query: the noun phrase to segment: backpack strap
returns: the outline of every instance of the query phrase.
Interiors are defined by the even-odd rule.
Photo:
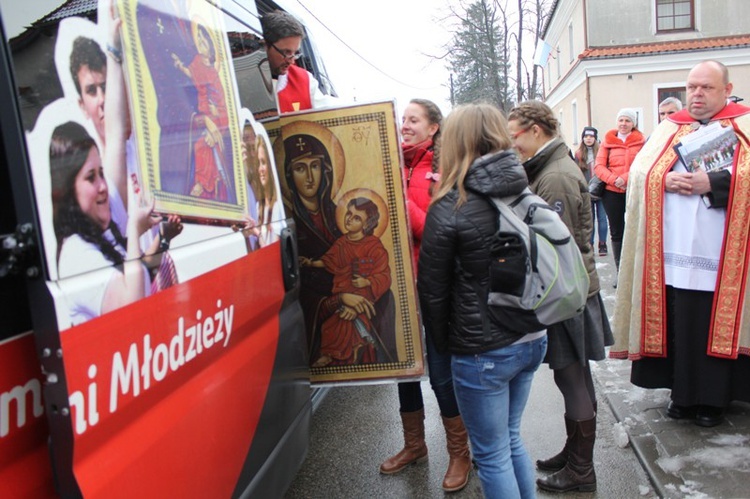
[[[519,220],[525,224],[528,231],[529,247],[529,255],[533,272],[538,272],[538,252],[537,241],[535,234],[530,224],[533,218],[533,213],[530,209],[526,216],[523,220],[517,215],[513,209],[516,206],[527,196],[533,194],[529,191],[525,191],[519,196],[511,202],[506,201],[507,198],[490,198],[492,203],[502,216],[509,220]],[[524,230],[519,226],[513,228],[520,231]]]
[[[534,195],[532,191],[527,187],[523,192],[512,201],[506,203],[512,208],[514,208],[523,201],[526,197]],[[525,222],[529,222],[526,219]]]
[[[484,340],[488,342],[491,340],[490,325],[487,302],[488,298],[487,292],[483,290],[476,280],[474,275],[466,270],[461,266],[460,261],[456,258],[456,264],[460,273],[464,275],[473,288],[477,297],[477,301],[480,313],[482,324]],[[493,207],[497,210],[496,199],[479,193],[476,194],[485,199],[489,205]],[[497,237],[497,232],[491,236],[492,237]],[[499,230],[499,213],[498,215],[498,232]]]

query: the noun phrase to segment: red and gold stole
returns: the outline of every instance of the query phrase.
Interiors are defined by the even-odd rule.
[[[750,234],[750,143],[747,136],[739,130],[733,118],[739,115],[726,112],[728,107],[714,118],[721,118],[722,126],[733,126],[739,141],[738,153],[735,159],[728,203],[722,255],[720,260],[709,335],[708,355],[733,359],[737,359],[741,313],[746,291],[747,274],[750,267],[750,253],[748,249],[748,238]],[[666,294],[663,251],[663,223],[664,179],[677,159],[674,147],[683,137],[694,130],[694,125],[686,123],[680,126],[647,174],[645,185],[645,213],[646,219],[643,276],[641,344],[641,355],[649,357],[666,357]],[[720,115],[734,114],[725,118]]]

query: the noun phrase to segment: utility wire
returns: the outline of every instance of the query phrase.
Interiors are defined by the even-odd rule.
[[[364,62],[386,77],[399,84],[416,90],[432,90],[441,87],[418,87],[401,81],[377,67],[358,52],[342,39],[324,23],[309,9],[303,4],[301,0],[297,0],[297,3],[311,16],[332,35],[340,42]]]

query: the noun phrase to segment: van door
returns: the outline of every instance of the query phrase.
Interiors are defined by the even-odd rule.
[[[9,497],[54,497],[54,490],[51,465],[47,445],[49,432],[42,402],[42,374],[40,370],[34,341],[27,283],[27,270],[32,276],[38,273],[38,248],[33,247],[34,235],[33,212],[29,203],[28,183],[11,176],[11,165],[23,164],[23,152],[8,145],[18,143],[22,134],[17,122],[18,111],[14,100],[4,100],[3,111],[0,115],[0,481],[3,485],[3,494]],[[1,44],[0,49],[0,95],[7,96],[12,87],[5,44]],[[3,27],[0,22],[0,40],[4,40]]]
[[[2,233],[28,222],[37,249],[25,277],[8,282],[8,293],[22,297],[25,282],[30,307],[18,306],[9,336],[26,331],[23,356],[0,345],[0,356],[17,355],[19,367],[3,362],[0,371],[3,405],[10,413],[22,394],[30,401],[15,419],[34,436],[30,451],[1,442],[0,477],[15,476],[25,452],[35,464],[28,471],[47,493],[53,475],[57,492],[64,497],[184,497],[282,495],[307,453],[311,403],[293,224],[280,208],[264,223],[244,223],[258,213],[245,161],[248,145],[241,143],[244,111],[232,62],[240,51],[230,42],[259,36],[258,13],[239,2],[124,0],[115,3],[125,40],[120,48],[112,45],[114,21],[107,1],[81,8],[78,2],[62,2],[58,8],[46,11],[39,5],[0,0],[0,22],[6,30],[2,38],[0,100],[12,105],[1,114],[4,153],[15,195],[17,220],[9,220]],[[268,137],[252,115],[257,104],[247,108],[257,141]],[[250,103],[264,90],[249,89]],[[125,102],[111,99],[119,91],[127,97]],[[36,348],[31,344],[29,307]],[[49,438],[52,464],[43,445]],[[156,54],[170,64],[148,59]],[[122,81],[111,76],[120,67]]]

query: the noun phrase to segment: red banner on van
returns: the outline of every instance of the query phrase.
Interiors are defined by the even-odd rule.
[[[32,497],[37,498],[54,497],[54,492],[49,454],[47,446],[48,428],[42,401],[42,383],[34,346],[34,336],[28,333],[0,343],[0,479],[5,497]]]
[[[281,265],[278,248],[269,248],[205,274],[61,333],[70,404],[70,421],[74,435],[74,473],[84,497],[137,497],[147,489],[150,497],[227,497],[232,495],[255,433],[271,375],[279,333],[278,314],[284,291],[277,273]]]

